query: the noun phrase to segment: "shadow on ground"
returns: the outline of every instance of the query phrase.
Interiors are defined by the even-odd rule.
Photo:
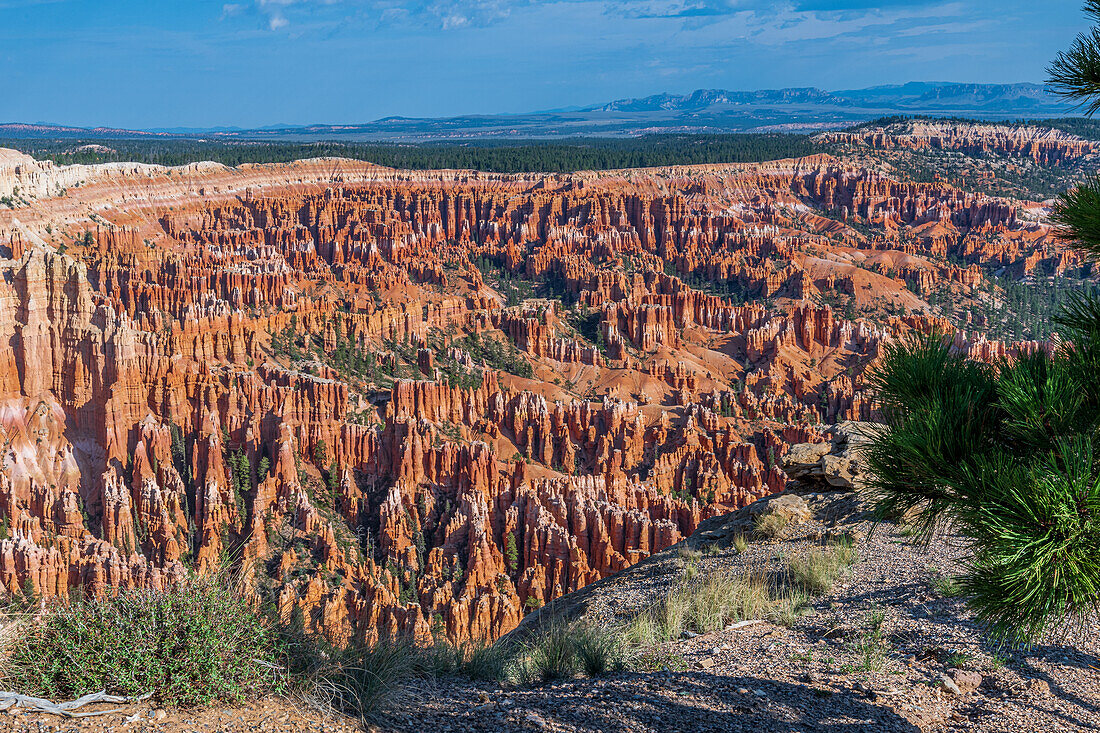
[[[854,692],[833,692],[795,683],[779,682],[751,676],[719,676],[696,671],[647,674],[631,674],[598,680],[573,680],[491,693],[491,702],[470,706],[477,693],[467,688],[453,688],[433,698],[432,711],[418,721],[414,707],[404,711],[407,723],[387,726],[386,730],[441,729],[468,731],[527,731],[544,730],[682,733],[834,733],[864,731],[920,733],[920,729],[889,708]]]

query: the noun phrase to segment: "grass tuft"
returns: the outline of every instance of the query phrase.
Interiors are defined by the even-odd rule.
[[[542,682],[573,677],[578,671],[576,652],[572,642],[569,626],[564,624],[552,624],[541,632],[530,648],[526,658],[526,665],[531,678]]]
[[[778,624],[791,625],[803,614],[806,606],[806,593],[757,571],[739,573],[719,572],[702,577],[683,577],[679,583],[668,590],[654,607],[634,617],[626,628],[625,637],[631,644],[644,648],[678,638],[686,631],[705,633],[723,628],[729,623],[753,619],[768,619]]]
[[[506,678],[512,662],[513,653],[509,644],[504,641],[499,641],[495,644],[477,643],[468,647],[464,660],[457,671],[461,674],[473,680],[482,681],[499,681]]]
[[[424,656],[418,653],[414,645],[406,640],[384,640],[368,646],[355,645],[334,651],[310,676],[307,698],[315,704],[333,709],[354,717],[365,723],[375,715],[385,702],[391,701],[409,679],[427,674],[428,668]]]
[[[880,609],[872,609],[866,616],[863,633],[856,640],[852,646],[854,652],[860,655],[861,659],[858,669],[868,672],[880,672],[884,666],[889,647],[883,629],[885,621],[885,612]]]
[[[961,584],[958,579],[954,576],[946,574],[937,573],[929,581],[931,586],[938,595],[945,598],[956,598],[963,595],[963,589]]]
[[[828,592],[839,578],[856,560],[856,552],[850,542],[837,542],[823,548],[813,548],[788,560],[788,572],[793,583],[813,595],[822,595]]]
[[[602,677],[628,667],[625,644],[622,633],[615,630],[606,629],[592,625],[582,625],[574,630],[573,643],[580,671],[588,677]]]
[[[558,679],[568,679],[581,674],[592,677],[599,677],[627,667],[626,648],[626,638],[622,630],[604,627],[585,622],[563,623],[555,622],[540,630],[520,652],[517,663],[522,681],[545,682]]]
[[[759,515],[754,522],[754,533],[759,537],[766,539],[773,540],[779,537],[788,524],[788,519],[784,516],[772,512]]]

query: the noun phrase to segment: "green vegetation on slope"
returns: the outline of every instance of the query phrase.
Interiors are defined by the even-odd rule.
[[[474,169],[492,172],[563,172],[695,164],[757,162],[809,155],[819,151],[807,135],[767,134],[739,134],[705,135],[649,135],[637,138],[589,138],[552,141],[505,141],[453,144],[348,143],[329,141],[316,143],[228,141],[209,141],[190,139],[156,140],[50,140],[0,139],[0,147],[14,148],[39,159],[64,164],[83,164],[128,161],[175,166],[198,161],[213,161],[233,166],[249,163],[275,163],[315,157],[345,157],[402,169]]]
[[[71,698],[102,689],[131,696],[152,692],[160,702],[186,706],[238,700],[260,694],[282,691],[285,684],[271,673],[284,659],[276,628],[235,589],[223,573],[177,585],[163,591],[122,590],[107,599],[85,599],[54,607],[40,620],[23,621],[22,634],[0,665],[0,686],[52,698]]]

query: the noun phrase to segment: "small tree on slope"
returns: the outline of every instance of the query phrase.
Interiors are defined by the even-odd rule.
[[[908,517],[927,542],[938,527],[949,524],[968,540],[971,552],[961,583],[971,609],[1000,641],[1031,644],[1043,633],[1100,609],[1100,301],[1079,295],[1056,320],[1065,338],[1050,352],[1040,351],[990,366],[966,360],[942,335],[915,337],[888,348],[872,379],[884,420],[871,441],[867,456],[873,478],[870,489],[880,518]],[[1092,28],[1056,59],[1049,72],[1056,92],[1088,105],[1089,114],[1100,110],[1100,29]],[[1055,214],[1063,236],[1100,256],[1100,177],[1062,196]],[[1085,10],[1100,22],[1100,0],[1089,0]]]

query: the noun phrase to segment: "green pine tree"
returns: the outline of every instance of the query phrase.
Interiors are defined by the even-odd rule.
[[[866,456],[873,476],[870,491],[880,519],[907,518],[927,541],[941,526],[950,525],[968,542],[970,555],[959,583],[970,607],[998,640],[1030,644],[1047,632],[1100,610],[1100,380],[1100,299],[1091,292],[1065,296],[1062,312],[1054,320],[1066,341],[1050,353],[1040,352],[990,365],[972,362],[952,349],[950,337],[939,335],[917,337],[889,347],[871,378],[883,417],[882,427],[875,430]],[[1090,114],[1100,110],[1100,28],[1084,33],[1051,67],[1051,83],[1060,94],[1086,104]],[[1056,213],[1063,235],[1094,255],[1100,255],[1100,179],[1094,179],[1062,196]],[[1089,0],[1085,11],[1100,22],[1100,0]],[[1039,307],[1034,293],[1028,299],[1032,307]]]

